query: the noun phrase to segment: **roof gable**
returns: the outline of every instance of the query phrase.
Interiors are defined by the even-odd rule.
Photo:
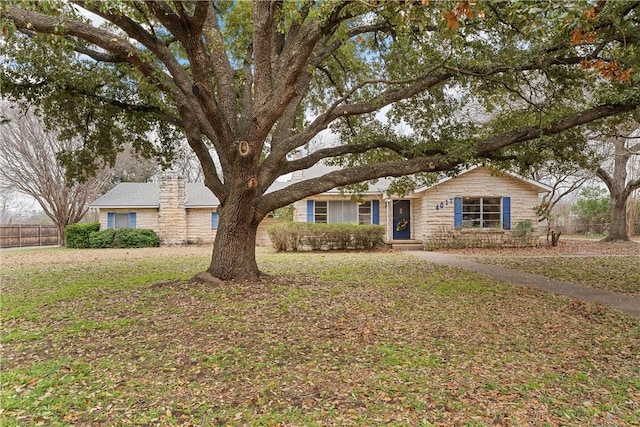
[[[487,166],[478,165],[465,170],[453,177],[445,177],[433,185],[425,186],[416,189],[413,193],[418,193],[430,190],[454,179],[467,174],[476,173],[487,171],[492,175],[499,177],[508,177],[506,178],[517,180],[531,187],[539,192],[551,192],[551,187],[537,181],[526,178],[514,173],[500,170]]]

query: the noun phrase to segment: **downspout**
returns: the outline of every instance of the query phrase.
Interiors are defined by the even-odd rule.
[[[392,238],[391,229],[392,229],[393,219],[393,204],[392,206],[393,201],[387,197],[386,202],[386,240],[387,242],[391,242]]]

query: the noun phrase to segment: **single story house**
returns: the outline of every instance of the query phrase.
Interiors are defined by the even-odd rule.
[[[335,189],[294,203],[294,222],[379,224],[385,226],[385,242],[394,245],[421,245],[429,240],[449,238],[467,233],[508,234],[515,224],[529,220],[535,232],[538,226],[538,220],[534,207],[538,205],[542,194],[551,190],[547,185],[511,173],[499,171],[487,166],[476,166],[450,178],[443,179],[434,185],[418,188],[401,197],[387,193],[390,181],[384,178],[371,185],[358,197],[357,201]],[[94,202],[91,207],[98,210],[101,228],[149,228],[157,231],[163,244],[208,243],[213,241],[218,223],[217,207],[220,201],[201,183],[186,183],[184,179],[173,175],[166,175],[157,183],[121,183]],[[273,188],[282,188],[294,182],[320,176],[330,171],[331,167],[317,165],[312,168],[294,173],[288,181],[275,183]],[[266,230],[275,220],[267,217],[258,230],[258,244],[269,244]]]
[[[540,204],[542,195],[552,190],[549,186],[508,172],[499,171],[487,166],[475,166],[453,177],[445,178],[433,185],[418,188],[401,197],[386,192],[389,180],[381,180],[363,193],[360,201],[356,202],[334,190],[294,203],[294,221],[319,222],[350,222],[364,224],[380,224],[385,226],[385,242],[399,247],[412,245],[419,246],[428,241],[456,236],[461,238],[466,234],[484,234],[498,240],[501,235],[508,235],[516,223],[530,221],[534,234],[538,232],[538,218],[534,208]]]
[[[101,229],[136,228],[152,229],[157,232],[163,245],[172,245],[212,243],[215,237],[219,220],[217,210],[219,201],[203,183],[189,183],[183,178],[174,174],[164,174],[158,182],[144,183],[120,183],[91,204],[90,208],[97,210]],[[271,218],[266,218],[258,229],[257,243],[261,245],[270,245],[266,230],[275,221]]]

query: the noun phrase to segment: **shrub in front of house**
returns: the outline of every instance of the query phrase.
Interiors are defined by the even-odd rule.
[[[355,226],[352,235],[355,247],[360,249],[371,250],[375,249],[384,245],[383,238],[385,231],[384,226],[376,225],[369,225],[365,226]]]
[[[154,247],[159,246],[160,240],[156,232],[150,229],[133,229],[125,228],[116,230],[114,238],[114,247],[121,248],[131,248]]]
[[[65,226],[65,236],[66,246],[69,248],[86,248],[90,247],[89,238],[90,234],[99,230],[100,226],[100,223],[79,223]]]
[[[375,225],[333,224],[298,223],[293,222],[287,222],[269,227],[268,234],[273,246],[278,252],[308,250],[316,251],[325,250],[371,250],[383,245],[384,226]]]
[[[94,248],[131,248],[154,247],[159,246],[160,239],[155,231],[148,229],[133,229],[125,228],[116,230],[110,229],[92,232],[89,239],[89,247]]]
[[[513,228],[511,235],[512,244],[516,246],[529,246],[533,240],[534,236],[534,230],[533,225],[531,220],[525,220],[516,223]]]
[[[272,244],[275,250],[279,252],[294,251],[298,251],[300,241],[306,228],[305,223],[289,222],[278,224],[268,228],[267,233]]]
[[[105,229],[107,230],[96,231],[92,232],[89,237],[89,248],[109,248],[113,247],[116,230],[112,229]]]
[[[535,233],[533,223],[529,220],[525,220],[515,224],[513,230],[491,229],[475,229],[471,228],[458,230],[443,226],[435,231],[425,240],[424,247],[426,250],[449,249],[486,248],[515,247],[521,247],[536,246],[538,243],[538,237]]]

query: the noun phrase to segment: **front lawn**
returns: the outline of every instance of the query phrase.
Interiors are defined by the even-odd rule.
[[[385,425],[636,425],[640,423],[640,322],[608,308],[514,287],[396,253],[259,254],[259,266],[272,276],[258,283],[237,283],[214,286],[187,282],[188,278],[208,265],[208,250],[182,257],[178,248],[155,256],[139,257],[140,252],[111,251],[107,261],[94,258],[100,252],[61,250],[53,254],[51,263],[5,263],[0,269],[2,284],[2,398],[0,422],[3,426],[28,425]]]

